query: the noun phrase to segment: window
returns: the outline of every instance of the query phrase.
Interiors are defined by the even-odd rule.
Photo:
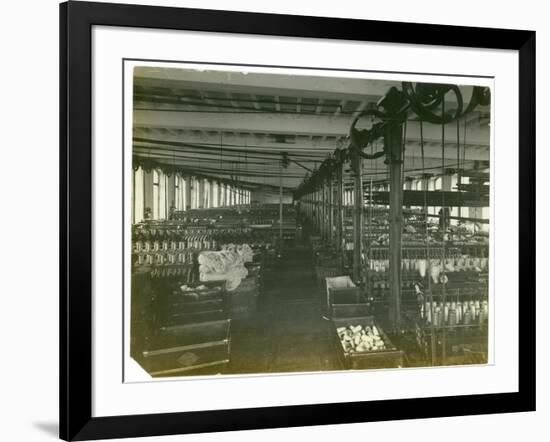
[[[133,222],[137,223],[141,222],[144,218],[144,172],[141,167],[136,171],[134,171],[133,201]]]
[[[213,193],[212,197],[213,207],[219,207],[219,185],[217,181],[213,181],[212,185]]]
[[[195,178],[192,179],[193,185],[192,190],[193,194],[192,196],[193,206],[192,208],[196,209],[200,207],[200,190],[199,179]]]
[[[181,210],[180,201],[181,196],[180,187],[180,179],[179,175],[175,175],[174,180],[174,191],[175,199],[174,203],[176,210]]]
[[[195,209],[197,207],[196,202],[196,185],[195,178],[191,177],[189,177],[190,193],[190,207],[191,209]]]
[[[451,177],[451,191],[458,191],[458,189],[456,187],[458,183],[458,174],[453,174]]]
[[[168,176],[163,173],[162,172],[161,186],[160,184],[161,198],[161,217],[162,219],[166,219],[168,214],[170,202],[168,200],[169,195],[168,194]]]
[[[231,206],[232,205],[231,194],[231,187],[232,186],[228,185],[226,187],[226,204],[227,206]]]
[[[160,195],[159,189],[160,179],[160,175],[159,171],[155,169],[153,172],[153,196],[152,219],[159,219]]]
[[[179,175],[175,175],[175,204],[176,210],[186,210],[186,182],[185,178]]]
[[[203,188],[202,203],[202,207],[206,208],[210,207],[210,184],[208,180],[207,179],[203,179],[202,184]]]

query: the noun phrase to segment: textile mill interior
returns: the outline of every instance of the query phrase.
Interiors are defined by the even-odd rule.
[[[133,79],[131,299],[130,350],[132,358],[152,377],[332,371],[485,364],[490,361],[491,306],[494,300],[490,290],[490,209],[491,93],[487,86],[402,81],[378,76],[317,71],[309,75],[289,69],[265,71],[136,66]]]

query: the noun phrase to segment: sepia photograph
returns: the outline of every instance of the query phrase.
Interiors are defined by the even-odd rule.
[[[253,66],[142,62],[131,67],[130,116],[123,123],[131,128],[131,161],[124,164],[129,212],[125,221],[128,280],[129,355],[150,378],[327,372],[351,370],[400,369],[490,364],[494,297],[491,280],[492,257],[491,165],[492,145],[491,82],[486,78]]]

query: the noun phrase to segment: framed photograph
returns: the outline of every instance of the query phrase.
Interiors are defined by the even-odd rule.
[[[60,317],[60,437],[66,441],[527,411],[535,410],[535,32],[528,31],[67,1],[60,6],[60,204],[61,208]]]

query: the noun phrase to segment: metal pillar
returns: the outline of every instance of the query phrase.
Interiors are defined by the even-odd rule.
[[[343,164],[338,164],[336,175],[336,207],[337,211],[336,226],[336,251],[340,253],[342,248],[343,228],[343,206],[342,202],[343,194]]]
[[[319,234],[320,237],[321,235],[321,220],[320,216],[321,210],[321,198],[320,191],[318,188],[316,191],[316,202],[315,206],[316,216],[316,227],[317,231]]]
[[[192,205],[191,199],[192,197],[192,177],[186,175],[185,180],[185,206],[186,204],[185,210],[187,211],[191,209]]]
[[[389,206],[390,204],[389,219],[390,229],[389,236],[389,250],[390,266],[389,270],[390,292],[390,318],[395,325],[400,323],[401,319],[401,254],[403,221],[402,208],[403,189],[402,176],[402,124],[396,121],[388,120],[386,126],[384,142],[390,178]]]
[[[325,241],[329,241],[328,220],[328,185],[326,177],[323,181],[323,219],[322,217],[323,227],[324,237]]]
[[[352,166],[354,177],[354,205],[353,216],[354,238],[353,261],[353,278],[355,282],[361,281],[361,263],[362,235],[363,221],[362,217],[363,211],[363,200],[361,168],[361,159],[359,155],[355,155],[352,159]]]
[[[283,196],[282,175],[282,165],[280,169],[279,184],[279,232],[280,250],[282,250],[283,244]]]
[[[334,191],[332,175],[332,171],[330,171],[328,179],[328,237],[331,245],[334,245]]]

